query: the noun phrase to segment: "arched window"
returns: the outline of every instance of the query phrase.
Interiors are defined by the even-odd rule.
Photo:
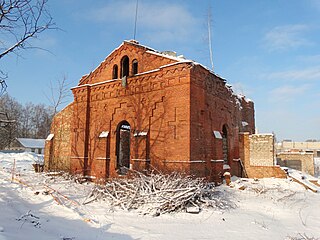
[[[124,120],[119,123],[117,127],[116,138],[116,147],[117,165],[118,173],[121,174],[126,174],[128,170],[130,167],[130,124],[126,121]]]
[[[223,154],[224,164],[228,164],[229,153],[228,136],[228,132],[226,124],[224,126],[223,124],[222,133],[222,139],[223,147],[222,145],[223,149],[221,150],[223,150]]]
[[[113,67],[112,78],[113,79],[118,79],[118,65],[115,64]]]
[[[129,60],[128,56],[124,56],[121,61],[121,76],[120,76],[121,78],[125,76],[129,76]]]
[[[138,62],[135,58],[132,62],[132,75],[134,75],[138,73]]]

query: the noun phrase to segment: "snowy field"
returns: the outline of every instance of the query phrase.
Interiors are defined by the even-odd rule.
[[[216,188],[219,193],[232,201],[228,210],[203,209],[199,214],[182,213],[166,214],[155,217],[148,215],[142,215],[134,211],[129,212],[115,209],[112,211],[107,207],[107,203],[103,201],[94,202],[83,205],[95,184],[89,183],[78,184],[70,178],[59,176],[49,176],[44,173],[35,173],[31,164],[42,160],[35,155],[25,153],[15,154],[8,154],[0,153],[0,240],[36,240],[48,239],[57,240],[85,240],[114,239],[118,240],[141,239],[252,239],[304,239],[299,234],[315,239],[320,238],[320,193],[315,193],[294,182],[290,179],[263,179],[256,181],[252,179],[240,179],[234,180],[232,188],[223,185]],[[12,182],[12,171],[15,158],[15,178]],[[240,191],[241,186],[246,189]]]

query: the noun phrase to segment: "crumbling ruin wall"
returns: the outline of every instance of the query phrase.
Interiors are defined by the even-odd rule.
[[[274,138],[273,134],[253,134],[249,136],[250,144],[250,165],[253,166],[274,166]]]
[[[270,165],[272,159],[267,160],[266,158],[267,156],[271,157],[270,150],[271,139],[269,133],[265,136],[262,135],[258,136],[253,136],[248,133],[240,133],[239,137],[240,151],[240,158],[243,163],[244,167],[244,175],[250,178],[266,178],[270,177],[285,178],[287,177],[286,173],[279,166],[275,165]],[[259,159],[265,159],[261,162],[265,162],[269,165],[265,166],[259,163]],[[259,153],[255,152],[258,148],[262,151],[265,151],[265,153]],[[253,159],[253,156],[257,156],[257,159]],[[263,140],[262,144],[259,140]],[[251,162],[255,164],[256,165],[252,165]],[[257,144],[257,146],[254,145]],[[273,135],[272,136],[273,139]]]
[[[45,171],[63,171],[70,172],[71,136],[72,130],[71,126],[72,124],[73,108],[73,104],[70,104],[57,114],[55,116],[52,123],[51,128],[50,134],[45,143],[45,154],[44,158],[45,164]]]
[[[191,161],[201,160],[203,162],[194,165],[194,172],[198,171],[215,177],[214,182],[221,178],[225,171],[230,171],[232,175],[241,175],[239,160],[239,145],[238,141],[239,137],[239,131],[243,129],[242,123],[245,122],[245,126],[247,131],[254,134],[254,107],[252,102],[247,100],[243,97],[236,96],[231,88],[226,82],[226,80],[212,73],[198,64],[194,64],[191,73],[191,99],[190,108],[191,112],[190,116],[191,126],[190,138],[191,152]]]

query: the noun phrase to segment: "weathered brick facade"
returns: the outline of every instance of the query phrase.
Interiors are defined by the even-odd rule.
[[[63,168],[72,173],[81,173],[99,178],[117,177],[126,173],[128,168],[140,171],[148,171],[154,169],[164,172],[178,171],[203,177],[216,181],[220,180],[223,173],[223,165],[229,165],[233,174],[241,174],[239,162],[234,160],[239,158],[239,132],[246,131],[253,134],[255,129],[254,116],[254,104],[243,97],[236,96],[226,84],[226,81],[201,65],[194,62],[156,51],[132,41],[125,41],[106,58],[95,70],[81,79],[78,85],[72,89],[74,100],[71,106],[64,110],[73,116],[69,120],[71,132],[69,146],[62,146],[64,152],[69,151],[69,161],[64,162],[69,165]],[[58,139],[54,139],[55,144],[51,151],[47,149],[45,159],[54,163]],[[52,133],[55,137],[58,130],[59,114],[52,125]]]
[[[60,112],[54,117],[53,122],[51,128],[51,132],[55,134],[50,134],[46,141],[45,146],[45,170],[49,170],[54,171],[59,170],[70,172],[71,143],[71,130],[72,130],[71,126],[73,114],[73,104],[70,104]]]

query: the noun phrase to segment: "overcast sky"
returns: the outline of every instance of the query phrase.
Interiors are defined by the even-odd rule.
[[[170,50],[210,67],[207,20],[208,11],[211,5],[212,23],[212,38],[214,71],[233,85],[236,92],[244,94],[255,102],[256,118],[256,125],[260,133],[274,132],[279,140],[288,139],[299,141],[309,139],[320,139],[320,0],[196,0],[139,0],[139,7],[136,38],[140,43],[161,51]],[[33,49],[26,52],[21,52],[22,58],[12,55],[1,60],[1,69],[9,74],[8,85],[8,93],[22,103],[28,102],[49,104],[45,94],[49,92],[50,81],[55,81],[65,75],[72,86],[76,86],[81,76],[90,72],[114,49],[120,45],[122,41],[133,38],[134,21],[136,0],[49,0],[49,9],[60,30],[45,33],[32,44],[50,51]]]

